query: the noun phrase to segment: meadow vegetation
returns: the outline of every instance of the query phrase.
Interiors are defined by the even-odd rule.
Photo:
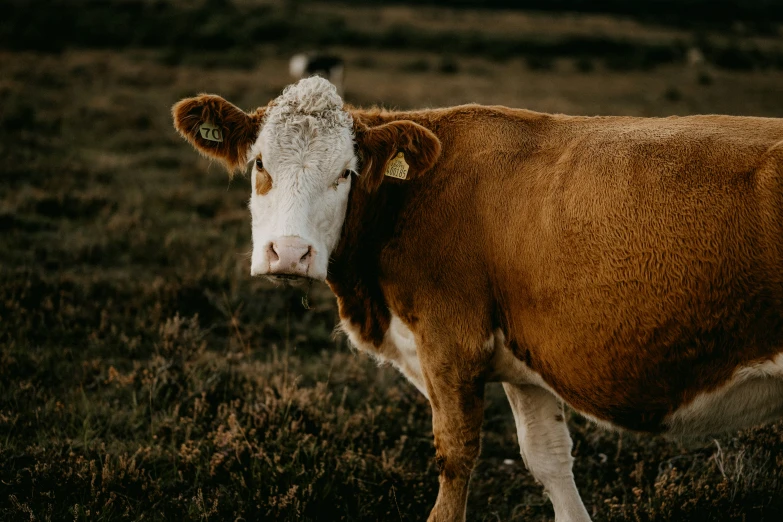
[[[783,73],[772,58],[767,67],[727,68],[710,59],[701,69],[687,68],[675,40],[696,37],[653,27],[637,35],[639,43],[665,37],[666,60],[651,60],[642,67],[610,67],[615,48],[573,54],[562,42],[520,53],[522,34],[501,53],[480,46],[491,37],[481,33],[465,40],[443,27],[428,33],[404,28],[400,19],[415,18],[416,9],[380,11],[378,29],[356,40],[341,40],[357,23],[343,6],[331,7],[333,20],[345,20],[333,39],[296,40],[298,33],[257,16],[232,18],[249,9],[267,9],[273,20],[284,20],[287,7],[213,1],[186,8],[175,2],[143,2],[112,11],[92,2],[79,12],[53,11],[64,2],[42,4],[36,24],[19,25],[31,8],[23,3],[0,23],[0,429],[0,520],[423,520],[438,491],[428,402],[396,372],[352,351],[342,337],[332,335],[337,313],[327,287],[314,284],[307,296],[249,277],[249,181],[239,176],[230,182],[221,168],[199,157],[172,129],[169,108],[179,98],[203,91],[215,92],[248,109],[267,102],[285,87],[288,53],[325,42],[348,59],[347,100],[357,104],[381,103],[402,108],[479,101],[548,111],[650,115],[708,112],[781,116]],[[783,422],[707,440],[681,441],[606,431],[570,412],[578,486],[594,519],[612,521],[779,521],[783,516]],[[488,388],[482,455],[474,473],[468,520],[551,520],[553,510],[519,458],[512,417],[499,385]],[[49,12],[80,25],[61,39],[40,43]],[[767,61],[781,52],[767,40],[750,38],[733,43],[738,49],[758,48]],[[301,4],[289,23],[297,28],[328,7]],[[570,27],[612,26],[605,17],[572,19]],[[459,12],[443,11],[440,19],[459,23]],[[409,35],[402,45],[387,32]],[[557,15],[534,19],[556,25]],[[725,35],[700,35],[720,43]]]

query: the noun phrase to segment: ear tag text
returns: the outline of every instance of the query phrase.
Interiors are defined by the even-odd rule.
[[[405,160],[403,152],[398,152],[396,156],[389,162],[385,175],[397,179],[407,179],[407,175],[409,168],[409,166]]]
[[[223,141],[221,129],[211,123],[205,122],[199,127],[200,134],[202,138],[210,141],[221,142]]]

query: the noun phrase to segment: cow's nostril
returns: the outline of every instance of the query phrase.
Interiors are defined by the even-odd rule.
[[[311,255],[312,249],[312,247],[308,247],[308,248],[305,254],[301,257],[300,262],[304,262],[303,263],[308,261]]]
[[[279,256],[274,243],[270,243],[267,250],[268,257],[270,262],[275,262],[279,260]]]

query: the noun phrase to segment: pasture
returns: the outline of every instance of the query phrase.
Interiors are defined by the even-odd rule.
[[[0,23],[5,43],[0,51],[0,520],[423,520],[434,502],[438,487],[428,403],[397,371],[353,352],[345,339],[332,333],[338,315],[327,287],[315,284],[306,294],[249,277],[249,180],[238,176],[230,182],[221,167],[198,156],[174,131],[169,110],[178,99],[201,92],[218,93],[245,109],[268,103],[288,83],[287,62],[299,25],[250,46],[209,40],[218,51],[188,49],[175,42],[64,41],[50,50],[28,45]],[[303,4],[295,19],[343,20],[338,27],[353,38],[346,46],[334,37],[328,48],[346,58],[346,101],[406,108],[478,102],[576,114],[663,115],[705,113],[783,116],[781,52],[773,36],[701,34],[712,42],[703,65],[686,65],[688,30],[596,15],[525,14],[401,7],[372,11]],[[783,519],[783,422],[709,440],[674,440],[606,431],[570,412],[577,486],[595,521],[778,521]],[[552,508],[519,456],[513,419],[500,385],[488,388],[481,457],[472,479],[467,520],[551,520]],[[548,33],[571,43],[575,37],[634,43],[628,54],[575,53],[566,45],[539,45],[539,53],[517,53],[527,36]],[[496,29],[495,33],[471,31],[472,47],[447,44],[468,25]],[[371,18],[372,32],[361,28]]]

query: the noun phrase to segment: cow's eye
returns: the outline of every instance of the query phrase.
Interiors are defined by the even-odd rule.
[[[352,172],[350,169],[346,169],[340,176],[332,185],[332,187],[336,190],[340,184],[344,182],[349,179]]]
[[[255,164],[257,168],[257,169],[262,170],[264,167],[261,159],[256,159]]]

